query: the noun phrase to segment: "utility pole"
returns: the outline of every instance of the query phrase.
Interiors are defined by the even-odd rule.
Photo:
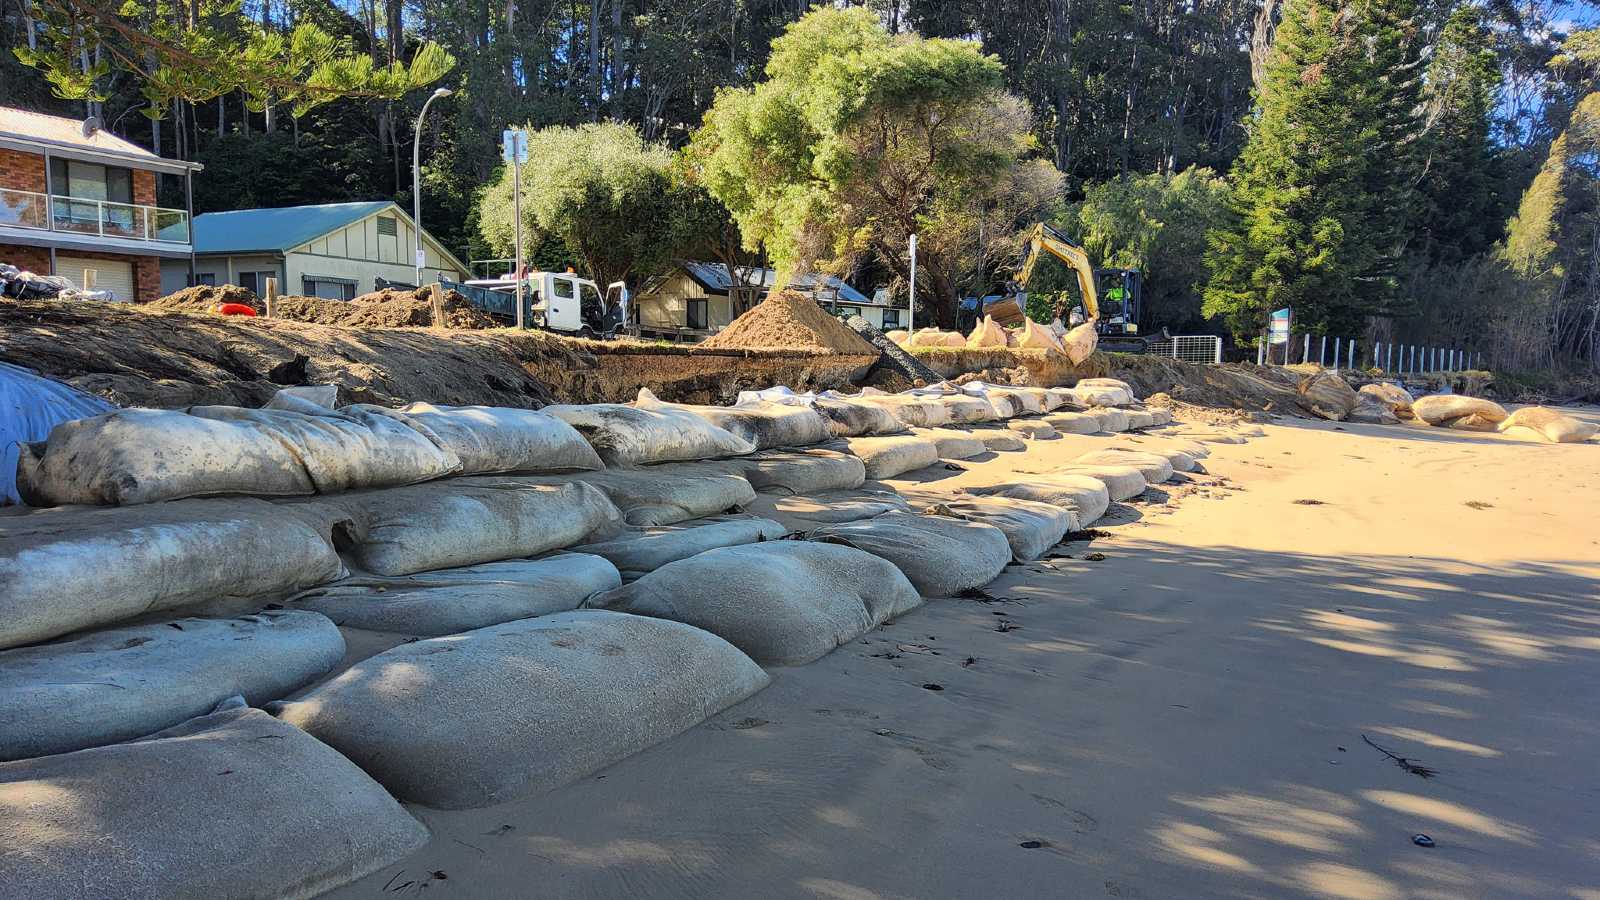
[[[446,88],[438,88],[425,102],[418,116],[414,130],[413,155],[413,208],[414,252],[417,288],[423,286],[425,255],[421,240],[422,226],[420,207],[420,140],[424,120],[430,104],[436,99],[449,96],[454,92]]]
[[[527,133],[520,129],[508,129],[503,132],[503,158],[513,166],[514,226],[514,266],[513,275],[515,283],[516,326],[519,330],[526,327],[524,309],[523,246],[520,206],[520,165],[527,161]]]
[[[917,235],[913,233],[909,239],[910,267],[910,275],[908,309],[908,331],[915,331],[915,304],[916,282],[917,252]]]

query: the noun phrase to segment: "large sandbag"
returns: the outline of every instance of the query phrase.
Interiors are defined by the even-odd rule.
[[[207,495],[295,496],[416,483],[441,477],[460,470],[460,458],[402,422],[374,413],[321,410],[320,414],[214,406],[175,410],[130,409],[56,425],[46,442],[28,445],[19,452],[18,487],[25,501],[34,506],[73,504],[129,505]]]
[[[482,476],[353,495],[338,503],[353,519],[347,552],[365,572],[394,576],[532,556],[570,546],[599,530],[615,526],[623,516],[602,490],[589,483],[542,484],[530,477]]]
[[[993,320],[991,316],[985,315],[966,340],[965,347],[972,349],[982,349],[1003,348],[1008,345],[1006,330]]]
[[[1076,515],[1072,509],[1048,503],[1005,497],[968,496],[946,500],[929,509],[927,513],[979,522],[996,527],[1004,533],[1011,548],[1013,559],[1019,562],[1036,560],[1052,547],[1059,543],[1068,532],[1080,530]]]
[[[52,429],[63,422],[100,415],[115,410],[115,405],[99,397],[17,366],[0,362],[0,507],[21,502],[16,487],[18,451],[21,444],[45,440]]]
[[[637,526],[660,526],[735,511],[752,501],[756,495],[753,486],[741,475],[723,471],[702,471],[699,467],[663,465],[634,470],[616,470],[580,474],[572,478],[600,488],[621,511],[626,524]],[[546,483],[557,483],[549,477],[540,477]]]
[[[1054,412],[1045,417],[1044,421],[1060,432],[1070,434],[1094,434],[1103,430],[1103,417],[1088,413],[1074,412]],[[1107,411],[1112,414],[1117,411]]]
[[[1545,407],[1524,407],[1513,412],[1498,424],[1498,431],[1517,437],[1528,437],[1552,443],[1575,443],[1587,440],[1600,430],[1600,426],[1582,421],[1573,417]]]
[[[258,710],[234,706],[134,742],[0,764],[0,883],[9,897],[102,900],[213,900],[220,898],[312,898],[399,861],[428,842],[428,831],[357,766],[305,733]]]
[[[1358,392],[1356,403],[1346,420],[1351,422],[1369,424],[1399,424],[1399,419],[1389,404],[1382,399],[1368,392]]]
[[[1123,380],[1109,377],[1090,377],[1078,379],[1075,386],[1082,388],[1105,390],[1119,390],[1131,396],[1135,394],[1133,387],[1127,382]]]
[[[1153,426],[1159,427],[1171,424],[1174,419],[1171,408],[1151,406],[1147,410],[1153,420]]]
[[[276,705],[277,715],[342,752],[403,800],[446,809],[477,808],[549,791],[671,737],[760,690],[770,679],[752,660],[715,635],[674,622],[595,610],[579,610],[517,621],[399,646],[362,661],[292,702]]]
[[[1122,454],[1141,460],[1146,457],[1153,457],[1166,460],[1172,472],[1192,472],[1199,466],[1196,457],[1176,447],[1153,442],[1141,441],[1137,444],[1115,444],[1095,452],[1100,460],[1115,463],[1123,463],[1119,458],[1108,454]]]
[[[1060,340],[1050,329],[1030,319],[1025,319],[1019,334],[1015,337],[1015,346],[1019,348],[1034,349],[1064,353],[1065,349]]]
[[[857,456],[828,449],[808,449],[797,451],[768,451],[727,461],[718,464],[743,477],[756,491],[793,494],[811,494],[828,491],[853,489],[861,486],[866,476],[865,464]]]
[[[1010,418],[1017,415],[1038,414],[1044,411],[1045,392],[1041,389],[990,385],[980,382],[972,382],[962,386],[962,391],[968,395],[985,397],[995,404],[997,413],[1003,418]]]
[[[251,706],[279,699],[331,669],[344,655],[345,643],[335,623],[314,612],[273,611],[235,619],[187,619],[101,631],[64,642],[0,651],[0,760],[14,760],[74,751],[134,739],[209,713],[230,696],[242,695]]]
[[[1004,497],[1047,504],[1070,510],[1076,515],[1079,529],[1087,527],[1105,514],[1111,501],[1107,485],[1100,479],[1086,475],[1054,473],[1037,475],[1016,475],[1013,480],[993,485],[968,488],[967,493],[982,497]]]
[[[576,547],[576,551],[603,557],[615,565],[623,580],[631,581],[668,564],[712,549],[777,540],[787,534],[789,529],[770,519],[740,516],[701,520],[686,525],[654,527],[627,531],[607,541]]]
[[[1098,419],[1100,424],[1100,431],[1111,433],[1118,433],[1127,431],[1131,423],[1126,412],[1120,409],[1096,406],[1086,413]]]
[[[1075,327],[1066,332],[1061,339],[1062,350],[1073,365],[1080,365],[1090,357],[1096,349],[1098,338],[1095,328],[1095,323],[1091,321]]]
[[[753,443],[714,425],[693,413],[668,407],[643,409],[620,404],[549,405],[541,411],[562,419],[580,432],[607,465],[633,466],[659,462],[707,459],[745,454],[757,449]]]
[[[885,409],[906,427],[934,427],[951,422],[950,412],[937,398],[906,394],[884,395],[869,395],[864,392],[849,399],[853,402],[875,405]]]
[[[965,346],[965,340],[959,333],[951,332],[945,332],[936,327],[927,327],[913,332],[909,339],[909,347],[932,347]],[[961,342],[952,346],[952,339]]]
[[[1355,410],[1358,400],[1357,394],[1342,377],[1329,372],[1319,372],[1301,379],[1297,387],[1298,403],[1302,409],[1322,418],[1334,421],[1344,421]]]
[[[1132,408],[1124,410],[1128,418],[1128,430],[1140,430],[1152,427],[1156,424],[1155,417],[1148,411],[1141,409]]]
[[[603,463],[588,442],[571,425],[545,412],[518,408],[477,406],[453,407],[414,402],[398,409],[362,405],[347,407],[346,411],[365,411],[393,418],[428,436],[461,459],[461,474],[492,474],[516,472],[553,472],[602,469]]]
[[[1176,471],[1192,471],[1192,468],[1182,468],[1183,462],[1169,455],[1175,451],[1187,456],[1194,462],[1209,457],[1210,452],[1204,443],[1183,437],[1170,436],[1163,431],[1132,438],[1122,438],[1127,443],[1113,443],[1110,449],[1142,450],[1167,454]]]
[[[890,512],[910,512],[910,506],[900,495],[889,491],[845,491],[806,496],[778,497],[771,495],[761,495],[749,510],[753,514],[776,521],[792,532],[808,532],[824,525],[871,518]]]
[[[949,422],[953,424],[965,424],[987,422],[1006,417],[986,397],[959,394],[939,397],[938,402],[945,407],[949,414]]]
[[[1019,435],[1008,430],[1004,431],[996,429],[980,429],[971,433],[980,440],[988,451],[1010,452],[1026,451],[1027,447],[1025,440]]]
[[[903,473],[935,464],[940,459],[937,445],[933,441],[910,435],[851,438],[847,440],[849,452],[862,459],[867,479],[891,478]]]
[[[1060,435],[1054,427],[1046,421],[1030,419],[1026,420],[1015,420],[1007,423],[1008,429],[1031,440],[1044,440],[1057,439]],[[1092,420],[1096,430],[1099,422]]]
[[[1079,456],[1072,463],[1076,465],[1098,465],[1131,466],[1138,469],[1148,484],[1158,484],[1168,480],[1174,475],[1174,467],[1170,460],[1164,455],[1152,452],[1107,447],[1108,448],[1091,451]]]
[[[1011,549],[1004,533],[992,526],[942,516],[890,513],[868,520],[826,526],[811,533],[810,539],[848,545],[888,560],[900,569],[923,596],[946,597],[986,584],[997,576],[1011,560]]]
[[[936,429],[919,429],[912,431],[915,437],[934,442],[937,449],[938,458],[960,460],[979,456],[988,451],[983,441],[973,433],[954,429],[938,428]]]
[[[836,396],[831,392],[816,398],[811,406],[826,419],[833,434],[842,437],[904,433],[907,427],[891,409],[880,403],[859,402],[856,398]]]
[[[1409,419],[1412,415],[1412,407],[1414,400],[1411,394],[1400,385],[1383,382],[1374,382],[1362,386],[1358,392],[1375,398],[1386,406],[1398,419]]]
[[[801,447],[826,441],[833,436],[826,419],[808,405],[793,405],[781,402],[761,400],[730,407],[664,403],[646,388],[641,388],[635,406],[641,409],[658,410],[669,409],[690,413],[749,442],[758,450],[782,447]]]
[[[847,547],[796,541],[779,541],[712,550],[662,567],[625,587],[595,599],[595,604],[688,624],[725,639],[763,665],[801,665],[815,660],[889,619],[916,608],[923,600],[895,566],[876,556]]]
[[[394,577],[359,574],[303,593],[292,599],[292,608],[315,610],[341,626],[424,637],[453,634],[515,620],[577,609],[589,595],[618,586],[622,581],[617,569],[609,560],[585,553],[558,552],[532,559],[516,559]]]
[[[1085,475],[1100,481],[1105,485],[1112,501],[1126,500],[1141,495],[1148,485],[1143,469],[1127,464],[1093,464],[1079,463],[1058,467],[1050,472],[1054,475]],[[1154,472],[1159,473],[1162,469],[1162,465],[1154,465]]]
[[[327,533],[261,499],[228,500],[189,500],[134,508],[49,510],[0,517],[0,649],[56,637],[79,629],[112,624],[137,615],[232,597],[277,596],[334,580],[344,573]]]
[[[1498,404],[1484,399],[1461,395],[1449,394],[1428,396],[1416,399],[1412,406],[1413,416],[1429,425],[1449,427],[1461,420],[1472,416],[1478,421],[1467,423],[1473,425],[1496,425],[1508,418],[1507,412]]]
[[[1063,407],[1080,408],[1087,408],[1087,404],[1081,404],[1077,392],[1072,388],[1051,387],[1045,389],[1048,396],[1048,406],[1052,409],[1059,409]]]
[[[902,330],[892,330],[885,332],[885,336],[895,344],[903,346],[907,345],[911,336],[909,331],[901,329]]]

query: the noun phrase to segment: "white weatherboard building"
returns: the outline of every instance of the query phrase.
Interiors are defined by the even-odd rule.
[[[346,299],[375,290],[377,279],[407,284],[416,282],[413,248],[414,225],[404,210],[390,200],[206,213],[193,219],[196,282],[209,285],[235,284],[259,294],[265,291],[265,278],[276,277],[280,294]],[[463,282],[469,268],[423,230],[422,239],[425,261],[423,284],[443,279]],[[162,294],[188,287],[188,261],[168,261],[162,265]]]

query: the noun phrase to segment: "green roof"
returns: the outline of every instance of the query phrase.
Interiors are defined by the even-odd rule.
[[[396,205],[391,201],[367,201],[205,213],[194,217],[194,253],[283,252]]]

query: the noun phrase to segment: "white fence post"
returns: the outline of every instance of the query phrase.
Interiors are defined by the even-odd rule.
[[[1302,363],[1305,363],[1309,361],[1309,349],[1310,335],[1308,332],[1304,337],[1302,359]]]
[[[1264,361],[1264,354],[1266,346],[1266,342],[1264,341],[1258,342],[1257,366],[1263,365]]]
[[[1336,372],[1339,368],[1339,363],[1342,337],[1336,336],[1333,357],[1333,368]]]
[[[1347,368],[1351,369],[1355,369],[1356,349],[1357,343],[1353,338],[1348,345],[1348,363]]]

